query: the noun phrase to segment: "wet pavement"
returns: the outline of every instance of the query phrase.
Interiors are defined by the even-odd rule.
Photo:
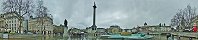
[[[104,39],[104,38],[94,37],[94,36],[85,36],[85,35],[82,35],[82,36],[68,36],[68,37],[64,37],[60,35],[35,35],[34,37],[33,35],[12,35],[12,37],[9,37],[8,39],[3,39],[3,38],[0,38],[0,40],[129,40],[129,39]],[[12,37],[17,37],[17,38],[12,38]],[[17,36],[18,36],[18,37]]]
[[[131,40],[129,39],[108,39],[102,38],[91,36],[84,35],[78,36],[68,36],[64,37],[61,35],[50,35],[52,34],[47,35],[43,35],[33,34],[31,35],[27,34],[29,35],[25,34],[15,34],[13,35],[9,35],[11,36],[7,39],[0,38],[0,40]],[[149,39],[147,40],[167,40],[166,35],[151,35],[155,38]],[[189,38],[181,37],[181,40],[189,40]],[[177,40],[178,37],[175,36],[174,39]],[[196,40],[198,39],[194,39],[192,40]]]

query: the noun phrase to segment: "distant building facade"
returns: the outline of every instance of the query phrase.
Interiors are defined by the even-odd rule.
[[[122,32],[132,32],[132,29],[122,29]]]
[[[81,33],[81,30],[77,28],[72,28],[68,30],[68,33],[73,34],[77,33]]]
[[[52,18],[48,16],[41,17],[37,17],[33,18],[32,15],[29,20],[28,24],[29,28],[28,26],[29,31],[39,33],[43,33],[41,34],[46,33],[53,33],[53,26],[54,28],[53,23],[53,19]]]
[[[104,28],[97,28],[97,32],[96,30],[97,35],[105,35],[106,33],[106,29]]]
[[[91,27],[87,27],[86,30],[87,33],[92,33],[92,28]]]
[[[54,26],[53,31],[54,34],[60,33],[61,34],[65,33],[64,32],[64,26],[62,25],[58,26],[56,25],[52,25]],[[67,30],[67,29],[66,28],[66,30]]]
[[[0,17],[0,32],[5,32],[7,28],[5,24],[5,17],[4,19],[3,14],[1,14]]]
[[[23,29],[24,33],[27,33],[28,31],[28,20],[23,20],[22,24],[23,23],[22,25],[24,30]]]
[[[121,26],[116,25],[112,25],[112,26],[109,27],[111,28],[107,28],[107,33],[110,34],[118,34],[123,31],[122,30],[120,27]]]
[[[1,30],[3,30],[9,32],[19,33],[20,31],[20,26],[19,28],[20,24],[20,18],[23,19],[23,17],[22,17],[18,14],[15,12],[6,12],[8,13],[4,13],[0,15],[0,22]],[[21,29],[21,32],[23,32],[23,29]],[[21,21],[23,21],[22,19]],[[22,24],[21,25],[22,27]]]
[[[139,29],[139,31],[144,32],[170,32],[171,30],[171,26],[165,26],[153,25],[154,26],[144,25],[146,26],[141,26]]]

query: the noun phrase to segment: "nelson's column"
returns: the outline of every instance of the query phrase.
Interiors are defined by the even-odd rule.
[[[95,2],[94,2],[94,6],[93,6],[93,25],[91,27],[94,34],[96,32],[97,26],[95,25],[96,9],[97,8]],[[94,35],[95,35],[95,34]]]

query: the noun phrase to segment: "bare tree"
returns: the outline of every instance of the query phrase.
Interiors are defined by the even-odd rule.
[[[186,6],[188,7],[184,9],[180,9],[178,13],[177,11],[177,13],[171,20],[171,26],[175,26],[181,28],[179,29],[190,28],[193,26],[191,25],[192,23],[193,18],[196,16],[196,8],[193,8],[189,5]]]
[[[16,0],[6,0],[6,1],[2,3],[2,5],[3,9],[1,9],[5,12],[11,12],[16,10],[16,6],[17,4]]]
[[[25,2],[23,2],[23,8],[22,9],[24,13],[22,14],[27,14],[27,15],[29,19],[30,15],[32,15],[35,11],[34,12],[35,8],[35,3],[34,5],[32,0],[25,0]]]
[[[32,0],[5,0],[2,4],[3,8],[2,6],[3,10],[2,8],[3,12],[12,12],[16,11],[18,14],[22,16],[31,12],[33,12],[34,5]]]
[[[44,1],[40,0],[36,3],[38,3],[36,9],[36,15],[39,19],[38,18],[38,23],[42,23],[38,26],[42,26],[41,30],[43,31],[41,32],[44,32],[46,27],[44,25],[45,21],[44,18],[49,15],[48,14],[47,12],[48,12],[47,6],[46,8],[43,4],[43,2]]]
[[[183,26],[185,26],[185,28],[191,28],[193,26],[191,25],[192,23],[193,18],[196,16],[195,10],[196,12],[196,8],[191,8],[190,4],[189,6],[188,4],[187,9],[186,7],[183,11],[184,17],[184,23],[187,23]]]
[[[18,27],[19,31],[18,29],[19,33],[21,33],[22,29],[22,22],[24,17],[23,16],[27,14],[28,14],[28,17],[32,12],[33,14],[34,9],[33,11],[34,7],[33,4],[34,6],[33,1],[34,0],[5,0],[2,4],[3,8],[2,6],[3,10],[2,8],[3,12],[18,12],[16,13],[20,15],[18,16],[19,22],[19,29]]]
[[[171,26],[176,26],[177,27],[182,25],[183,23],[182,24],[183,20],[183,16],[179,11],[171,20]],[[181,11],[181,10],[180,9],[180,11]]]

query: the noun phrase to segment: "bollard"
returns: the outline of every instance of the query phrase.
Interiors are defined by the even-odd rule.
[[[171,34],[167,34],[167,40],[169,40],[170,37],[171,39]]]
[[[192,40],[192,37],[190,37],[189,40]]]
[[[179,40],[181,39],[181,36],[179,36],[178,39]]]
[[[174,40],[174,36],[175,35],[171,34],[171,40]]]

